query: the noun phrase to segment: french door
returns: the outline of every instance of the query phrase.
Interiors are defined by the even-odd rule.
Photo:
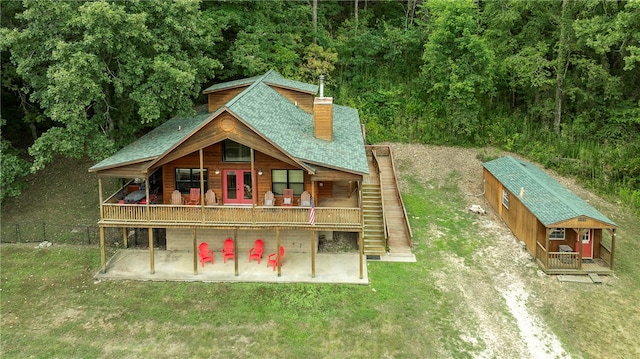
[[[223,200],[225,204],[253,204],[253,177],[250,170],[223,170]]]

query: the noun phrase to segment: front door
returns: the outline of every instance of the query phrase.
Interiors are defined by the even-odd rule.
[[[225,204],[253,204],[253,187],[252,174],[250,170],[223,170],[223,200]]]
[[[577,245],[582,245],[582,259],[593,259],[593,248],[592,229],[587,229],[586,231],[582,231],[581,234],[578,234],[578,238]]]

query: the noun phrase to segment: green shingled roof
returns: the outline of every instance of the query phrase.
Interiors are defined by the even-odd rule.
[[[123,148],[111,156],[91,167],[89,171],[114,167],[146,160],[153,159],[166,153],[176,144],[180,142],[191,134],[198,127],[212,117],[212,114],[207,112],[200,112],[194,116],[182,117],[175,117],[159,126],[129,145]]]
[[[302,110],[271,87],[272,84],[306,92],[317,91],[318,86],[285,79],[276,72],[272,70],[262,76],[215,85],[209,88],[204,92],[244,85],[251,85],[223,106],[237,116],[249,126],[294,158],[302,162],[358,173],[368,174],[368,166],[360,124],[358,110],[333,104],[333,142],[314,138],[313,116]],[[91,167],[90,172],[155,158],[167,154],[174,146],[193,134],[195,130],[211,120],[215,114],[209,113],[199,113],[192,117],[174,117],[112,156]]]
[[[276,72],[270,69],[266,74],[249,78],[236,80],[213,85],[202,91],[205,93],[231,88],[242,86],[250,85],[257,82],[262,82],[296,90],[308,93],[314,94],[319,90],[317,85],[286,79]]]
[[[508,156],[484,163],[484,167],[494,176],[514,195],[519,195],[522,187],[525,193],[519,200],[546,226],[581,216],[586,216],[602,222],[616,226],[616,224],[575,194],[569,190],[539,168],[527,162]]]

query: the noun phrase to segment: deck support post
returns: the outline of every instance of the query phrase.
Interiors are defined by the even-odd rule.
[[[315,279],[315,263],[316,259],[315,254],[316,256],[315,245],[315,231],[313,230],[311,231],[310,232],[310,236],[311,256],[311,277]]]
[[[234,237],[233,241],[234,245],[233,249],[234,251],[234,266],[235,274],[236,278],[239,274],[238,259],[238,230],[237,227],[234,231]]]
[[[193,264],[194,274],[197,275],[198,271],[198,265],[197,267],[198,258],[197,237],[197,232],[196,234],[197,229],[195,227],[193,228],[192,229],[192,238],[193,258]]]
[[[364,248],[363,241],[363,234],[361,229],[358,233],[359,254],[359,279],[363,279],[363,271],[364,264],[363,255],[364,251],[363,246]]]
[[[149,247],[150,265],[150,274],[154,274],[155,273],[154,262],[154,245],[153,232],[153,228],[148,228]]]
[[[102,273],[106,273],[106,260],[105,239],[105,231],[104,227],[100,226],[99,230],[100,242],[101,263],[101,271]]]
[[[280,238],[280,228],[276,228],[276,251],[277,271],[277,276],[280,277],[281,275],[281,266],[280,249],[281,245]]]
[[[123,246],[124,248],[128,248],[128,240],[127,231],[127,227],[123,227],[122,229],[123,241]]]

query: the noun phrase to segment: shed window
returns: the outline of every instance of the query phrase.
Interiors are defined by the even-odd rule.
[[[564,240],[565,238],[565,228],[556,228],[550,233],[549,238],[551,240]]]
[[[272,190],[274,194],[282,195],[284,188],[289,188],[293,189],[294,195],[300,195],[304,190],[304,175],[303,170],[272,170]]]
[[[506,208],[508,209],[509,207],[509,193],[505,190],[503,188],[502,193],[502,205]]]
[[[175,173],[176,189],[182,193],[186,194],[190,193],[190,188],[200,188],[200,168],[176,168]],[[203,175],[204,183],[204,187],[203,192],[206,192],[208,189],[208,180],[207,169],[204,169],[204,177]]]

